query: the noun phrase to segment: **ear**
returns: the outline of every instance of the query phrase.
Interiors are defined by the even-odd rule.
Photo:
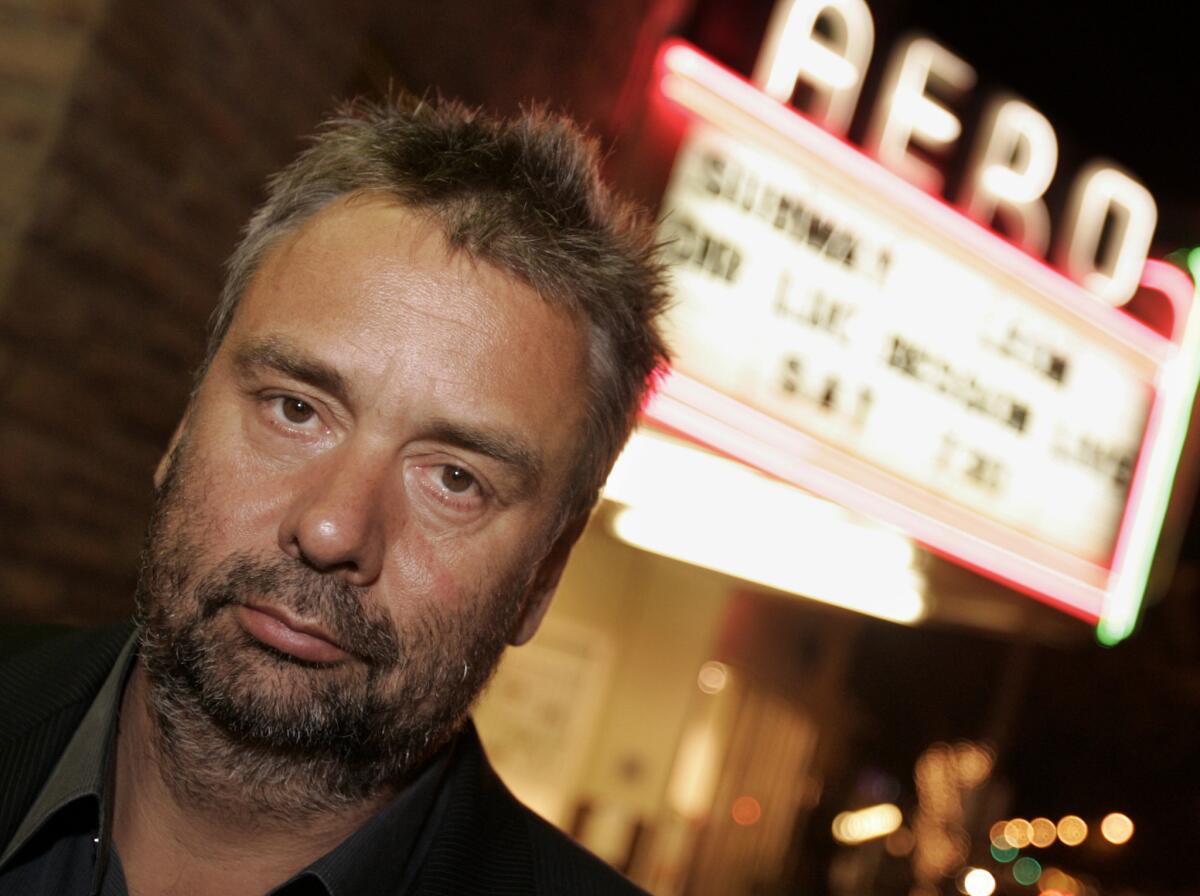
[[[509,640],[513,646],[519,646],[530,640],[537,631],[554,595],[571,551],[587,524],[589,514],[581,514],[579,518],[568,525],[559,536],[539,565],[529,589],[520,621]]]
[[[155,469],[153,476],[153,483],[156,490],[161,489],[174,456],[188,424],[191,408],[189,404],[173,433],[166,448]]]

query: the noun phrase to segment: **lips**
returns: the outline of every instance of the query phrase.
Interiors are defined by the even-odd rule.
[[[339,645],[330,634],[318,625],[306,622],[295,617],[286,610],[268,605],[252,605],[245,604],[234,607],[234,614],[240,626],[254,639],[275,650],[307,662],[328,663],[340,662],[349,658],[350,654]]]

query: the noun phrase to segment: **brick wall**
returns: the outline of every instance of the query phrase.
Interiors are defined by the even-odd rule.
[[[201,331],[220,285],[221,266],[268,173],[288,158],[343,85],[356,59],[368,8],[365,2],[162,3],[152,0],[79,1],[73,14],[47,12],[53,3],[7,4],[0,29],[0,99],[5,205],[1,206],[9,261],[0,310],[0,619],[102,622],[127,613],[150,496],[150,474],[185,402],[192,369],[201,355]]]
[[[0,0],[0,293],[2,297],[34,201],[39,177],[60,122],[92,28],[105,11],[108,0]]]

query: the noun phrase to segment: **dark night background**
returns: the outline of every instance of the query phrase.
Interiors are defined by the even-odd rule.
[[[1179,544],[1179,566],[1160,575],[1158,593],[1135,636],[1115,648],[1102,648],[1087,636],[1070,645],[1017,644],[957,630],[908,629],[871,622],[863,624],[850,688],[859,714],[859,756],[902,785],[902,800],[914,801],[911,768],[923,749],[936,740],[988,738],[1000,748],[997,775],[1009,788],[1009,817],[1078,815],[1097,820],[1109,811],[1125,811],[1137,825],[1134,838],[1124,848],[1034,851],[1042,861],[1110,887],[1128,886],[1142,892],[1195,892],[1200,883],[1200,852],[1195,849],[1195,823],[1200,814],[1200,777],[1193,764],[1200,752],[1200,627],[1195,590],[1200,578],[1200,519],[1186,499],[1165,539]],[[984,101],[995,92],[1015,93],[1046,115],[1059,138],[1059,164],[1048,198],[1053,223],[1064,185],[1085,162],[1096,157],[1111,158],[1145,183],[1158,202],[1159,220],[1153,255],[1200,245],[1200,178],[1196,178],[1198,126],[1192,109],[1200,86],[1195,50],[1200,4],[1103,4],[1048,2],[966,3],[869,1],[877,32],[870,67],[850,132],[852,141],[861,136],[889,50],[906,32],[922,31],[974,66],[977,86],[956,109],[964,120],[967,144]],[[745,75],[750,71],[773,4],[701,0],[684,35]],[[953,197],[957,152],[948,165],[948,191]],[[1003,689],[1015,689],[1005,718]],[[850,772],[840,796],[855,786]]]

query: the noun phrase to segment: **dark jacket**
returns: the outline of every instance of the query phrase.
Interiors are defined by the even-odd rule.
[[[467,727],[456,750],[445,782],[449,801],[413,889],[420,896],[478,894],[575,894],[593,896],[640,893],[636,887],[513,798],[488,763],[472,725]],[[55,633],[53,637],[37,639],[27,632],[18,640],[0,635],[0,853],[6,846],[99,689],[132,629],[126,624],[103,630]]]

